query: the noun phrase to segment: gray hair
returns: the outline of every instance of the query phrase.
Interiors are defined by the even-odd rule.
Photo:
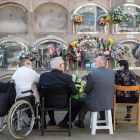
[[[107,62],[107,60],[105,56],[98,56],[100,62],[106,66]]]
[[[59,65],[65,62],[63,61],[62,57],[57,57],[53,58],[50,62],[50,64],[52,69],[59,68],[61,66]]]

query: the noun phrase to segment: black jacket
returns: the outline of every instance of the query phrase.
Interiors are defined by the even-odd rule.
[[[46,86],[50,87],[49,86],[57,88],[59,88],[69,85],[72,87],[72,93],[70,94],[74,95],[77,94],[77,89],[76,89],[72,80],[72,76],[64,73],[60,70],[54,69],[50,72],[48,72],[41,74],[38,87],[39,92],[41,92],[41,88],[42,86]],[[59,102],[63,100],[58,98],[60,98],[60,94],[59,96],[55,95],[56,96],[52,98],[54,99],[50,99],[50,103],[47,103],[47,106],[57,105],[58,107]]]

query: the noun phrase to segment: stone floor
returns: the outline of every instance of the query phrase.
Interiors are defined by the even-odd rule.
[[[116,126],[116,130],[113,135],[110,135],[108,130],[97,130],[97,134],[95,135],[91,135],[91,129],[89,128],[90,120],[90,114],[89,112],[86,116],[85,123],[85,128],[83,129],[78,128],[73,125],[72,132],[72,136],[70,137],[68,137],[68,133],[64,132],[66,133],[60,132],[62,133],[55,132],[47,133],[43,136],[40,135],[40,131],[34,130],[33,130],[29,136],[24,139],[26,140],[63,140],[61,139],[66,140],[102,140],[139,140],[140,138],[140,134],[138,131],[138,125],[132,124],[119,124]],[[14,140],[9,133],[7,128],[2,132],[0,134],[0,140]],[[65,113],[59,112],[61,113],[56,112],[55,116],[57,123],[63,118],[64,114]],[[125,110],[125,108],[124,108],[118,110]],[[136,111],[136,108],[134,108],[133,111]],[[57,127],[56,127],[57,129],[61,129]],[[52,128],[49,129],[54,129],[54,127]],[[120,117],[124,117],[124,114],[123,116]]]

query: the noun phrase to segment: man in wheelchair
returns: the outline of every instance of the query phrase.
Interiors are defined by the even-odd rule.
[[[77,94],[77,89],[76,89],[72,80],[72,76],[64,73],[64,62],[62,58],[60,57],[56,57],[52,59],[50,63],[52,69],[53,69],[52,71],[41,74],[39,82],[39,89],[38,89],[41,93],[41,87],[44,86],[56,88],[61,88],[68,85],[71,86],[72,90],[72,93],[70,94],[74,95]],[[68,98],[64,98],[57,95],[53,95],[55,96],[51,96],[48,100],[47,98],[46,102],[44,97],[45,107],[59,107],[60,105],[67,106],[68,104]],[[72,106],[71,113],[71,120],[73,123],[78,113],[82,107],[83,105],[83,103],[79,100],[72,98],[71,101],[71,108]],[[68,123],[67,123],[69,120],[69,111],[64,118],[58,125],[59,127],[63,127],[68,128]],[[50,117],[50,121],[47,123],[50,125],[56,125],[56,122],[54,116],[54,111],[48,111],[49,117]],[[68,94],[67,92],[66,94]]]

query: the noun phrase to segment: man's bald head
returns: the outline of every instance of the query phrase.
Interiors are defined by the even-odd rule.
[[[97,67],[97,68],[101,67],[105,67],[107,62],[107,61],[106,57],[102,56],[98,56],[95,60],[95,64]]]

